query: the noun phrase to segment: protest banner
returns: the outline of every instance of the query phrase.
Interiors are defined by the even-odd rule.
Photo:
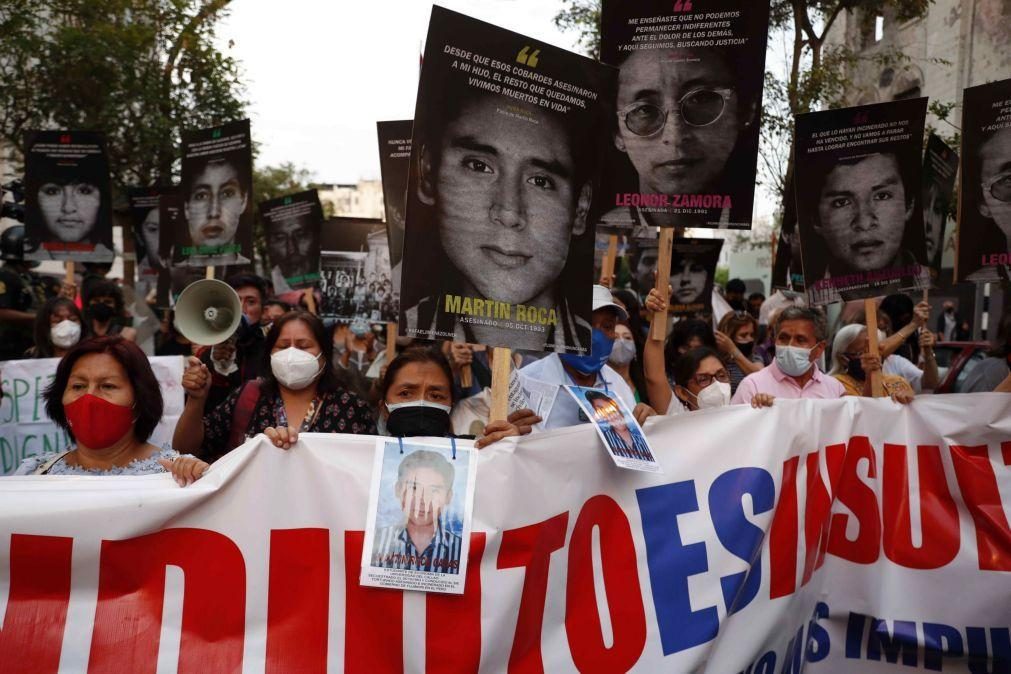
[[[384,225],[380,220],[372,219],[339,217],[326,220],[321,233],[321,278],[319,286],[322,293],[320,315],[322,319],[350,323],[358,319],[367,323],[388,323],[396,320],[397,295],[392,284],[388,241]]]
[[[320,236],[323,214],[317,191],[313,189],[262,202],[259,206],[265,234],[268,259],[271,266],[270,275],[275,294],[287,293],[295,289],[312,288],[320,280]]]
[[[921,98],[797,115],[795,123],[796,145],[795,191],[805,284],[811,303],[820,304],[884,295],[902,289],[921,289],[929,286],[922,209],[922,140],[928,99]]]
[[[413,130],[401,288],[400,336],[442,339],[529,350],[583,353],[589,349],[594,236],[590,210],[610,121],[607,110],[616,78],[616,70],[587,58],[436,6],[432,13],[420,81]]]
[[[182,136],[182,164],[180,194],[183,225],[172,229],[173,249],[172,264],[199,267],[249,264],[252,258],[253,218],[252,161],[249,119],[207,129],[184,132]]]
[[[44,389],[53,380],[60,358],[0,361],[0,380],[2,384],[3,397],[0,401],[0,475],[11,475],[26,457],[65,451],[70,443],[69,437],[49,419],[45,412]],[[149,359],[161,389],[164,405],[164,415],[149,441],[158,446],[170,444],[176,423],[182,412],[184,401],[181,383],[184,367],[184,358],[176,356],[162,356]]]
[[[604,0],[601,7],[601,61],[620,67],[616,99],[613,103],[614,122],[608,132],[609,149],[597,211],[603,213],[597,226],[630,227],[647,224],[665,227],[699,227],[751,229],[759,143],[759,128],[770,1],[710,0],[702,2],[659,0]]]
[[[948,236],[947,228],[959,163],[959,155],[936,135],[932,133],[928,138],[923,167],[923,210],[927,263],[930,268],[932,281],[936,281],[942,267],[945,246]]]
[[[385,217],[389,241],[391,264],[395,286],[399,292],[400,265],[403,253],[407,187],[410,166],[413,120],[376,122],[380,156],[380,168],[383,193]]]
[[[25,228],[24,259],[40,261],[51,260],[93,262],[112,262],[114,258],[112,238],[112,199],[104,133],[65,130],[61,131],[27,131],[24,135],[25,179]]]
[[[898,671],[1005,672],[1011,664],[1011,535],[1007,517],[1011,489],[1011,397],[999,394],[923,397],[904,407],[885,399],[779,400],[768,410],[739,406],[658,419],[644,429],[665,474],[619,470],[600,448],[590,424],[500,442],[479,452],[469,562],[463,596],[448,596],[362,587],[359,582],[375,437],[307,433],[287,452],[258,436],[221,460],[196,484],[181,490],[169,476],[91,478],[5,477],[0,492],[0,595],[5,603],[0,659],[8,672],[103,671],[346,671],[350,672],[541,671],[887,674]]]
[[[960,188],[956,270],[955,277],[958,281],[986,282],[1011,279],[1011,167],[1011,78],[965,89],[963,97],[962,136],[962,170]]]

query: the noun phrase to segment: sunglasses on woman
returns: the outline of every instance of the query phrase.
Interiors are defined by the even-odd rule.
[[[735,90],[728,88],[695,89],[681,98],[677,105],[677,112],[688,126],[703,127],[715,123],[722,115],[730,97],[735,94]],[[670,111],[653,103],[645,101],[635,101],[618,112],[618,117],[630,132],[639,136],[651,136],[661,131],[666,125]]]

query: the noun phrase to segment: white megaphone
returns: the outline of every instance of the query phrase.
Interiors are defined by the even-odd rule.
[[[232,336],[240,324],[242,316],[240,298],[232,287],[222,281],[211,279],[206,279],[191,283],[182,292],[176,301],[174,323],[179,332],[190,341],[198,345],[205,346],[220,344]]]

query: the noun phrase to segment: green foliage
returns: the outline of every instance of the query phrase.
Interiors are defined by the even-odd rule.
[[[725,287],[730,277],[730,271],[729,267],[719,266],[716,269],[714,276],[714,283],[721,287]]]
[[[555,25],[562,31],[578,33],[579,37],[578,44],[593,58],[600,59],[600,22],[601,0],[565,0],[565,7],[554,18]]]
[[[216,23],[224,16],[229,0],[6,0],[0,8],[0,135],[19,150],[24,130],[70,128],[104,131],[107,135],[114,187],[169,182],[178,169],[177,154],[181,130],[210,126],[246,116],[238,62],[219,51],[214,44]]]

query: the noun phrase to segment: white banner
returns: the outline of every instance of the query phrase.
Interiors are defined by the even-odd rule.
[[[0,361],[0,379],[3,396],[0,406],[0,475],[11,475],[27,456],[64,451],[70,443],[68,436],[49,419],[45,411],[44,391],[55,375],[60,358]],[[163,419],[153,432],[150,442],[162,446],[171,442],[176,423],[183,410],[184,398],[181,382],[185,361],[177,355],[149,358],[155,376],[160,384],[164,405]]]
[[[309,434],[287,452],[258,437],[219,461],[196,485],[180,490],[169,477],[15,477],[0,479],[0,669],[6,672],[288,672],[292,671],[415,672],[645,672],[780,673],[1007,672],[1011,666],[1011,530],[1011,396],[999,394],[924,396],[906,408],[886,400],[778,401],[772,409],[730,408],[661,419],[645,427],[664,472],[660,475],[617,469],[589,425],[499,443],[479,453],[473,527],[464,595],[452,596],[360,587],[359,578],[375,438]]]

